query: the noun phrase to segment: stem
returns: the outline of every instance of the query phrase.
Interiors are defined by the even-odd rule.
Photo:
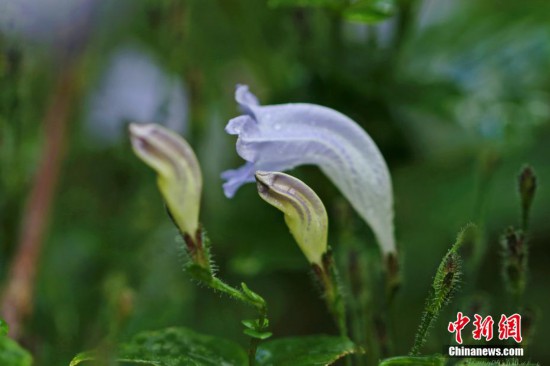
[[[366,329],[368,329],[367,320],[364,315],[372,313],[366,309],[370,306],[371,299],[366,289],[368,288],[367,284],[370,280],[369,276],[363,269],[368,267],[364,265],[364,259],[360,252],[354,249],[347,243],[346,256],[347,263],[343,268],[347,268],[347,281],[349,288],[350,321],[349,322],[351,326],[352,340],[356,343],[368,349],[372,349],[367,339]],[[365,365],[366,359],[361,355],[355,355],[355,365]],[[345,243],[350,241],[346,239]]]
[[[245,330],[245,334],[251,337],[248,353],[249,361],[250,366],[254,365],[257,348],[260,341],[269,337],[272,333],[266,332],[268,326],[267,313],[267,305],[264,299],[259,295],[250,290],[244,283],[241,284],[242,290],[231,286],[215,276],[213,272],[209,247],[209,243],[202,234],[202,229],[199,229],[194,240],[190,235],[183,234],[187,246],[187,250],[190,255],[191,263],[188,267],[188,273],[195,279],[216,291],[222,292],[230,297],[253,307],[258,311],[259,316],[254,326],[246,326],[250,329]],[[250,330],[252,333],[246,333]]]
[[[326,304],[339,330],[340,335],[347,338],[346,309],[344,299],[339,282],[337,270],[333,260],[331,252],[324,253],[322,267],[316,264],[313,264],[313,270],[323,290]]]
[[[212,276],[209,281],[204,281],[202,277],[194,277],[213,289],[224,293],[231,297],[251,306],[255,307],[259,314],[259,318],[258,322],[263,330],[267,314],[267,305],[264,300],[259,297],[255,300],[246,295],[243,291],[237,289],[227,284],[215,276]],[[257,348],[261,340],[251,336],[248,353],[249,361],[249,366],[253,366],[255,363],[255,359]]]
[[[33,294],[37,268],[48,223],[49,215],[58,181],[64,154],[64,145],[66,137],[66,128],[72,107],[77,85],[76,71],[73,67],[61,72],[58,78],[53,93],[53,97],[43,121],[45,130],[45,143],[42,149],[41,159],[25,209],[22,221],[20,241],[9,274],[8,282],[2,298],[2,312],[6,320],[10,325],[10,332],[12,337],[19,338],[23,322],[32,312]]]
[[[458,234],[455,242],[443,257],[437,269],[426,303],[421,322],[415,337],[414,343],[410,351],[409,355],[414,356],[418,355],[422,346],[426,342],[429,331],[444,307],[450,302],[458,287],[461,280],[461,260],[458,251],[472,231],[476,226],[469,224]]]
[[[415,356],[420,354],[420,348],[423,346],[427,339],[427,335],[430,328],[437,315],[430,311],[429,311],[424,315],[420,326],[417,332],[415,339],[414,344],[409,354]]]
[[[390,308],[393,302],[393,300],[401,284],[400,271],[400,266],[398,258],[396,252],[391,252],[384,255],[385,267],[386,272],[385,275],[386,299],[386,303],[388,308]]]
[[[265,318],[265,314],[267,313],[267,306],[265,301],[254,301],[245,295],[244,295],[242,291],[231,286],[227,284],[218,278],[213,276],[210,283],[205,283],[209,286],[214,289],[224,293],[231,297],[236,299],[248,305],[255,307],[259,313],[261,318]]]
[[[254,366],[255,364],[255,359],[257,348],[260,342],[261,341],[257,338],[251,338],[250,340],[250,344],[248,352],[249,362],[249,366]]]

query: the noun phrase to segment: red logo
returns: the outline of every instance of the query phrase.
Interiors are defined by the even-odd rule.
[[[486,341],[490,341],[493,337],[493,329],[494,321],[490,315],[485,318],[477,314],[474,314],[475,320],[473,323],[475,329],[472,333],[475,340],[480,340],[483,336]]]
[[[505,340],[512,338],[518,343],[522,342],[521,329],[521,315],[516,313],[507,317],[506,315],[502,314],[498,324],[499,340]],[[474,329],[472,335],[474,340],[480,340],[484,337],[485,341],[490,341],[493,337],[493,331],[494,321],[491,315],[485,317],[485,318],[478,314],[475,314],[473,323]],[[457,320],[448,324],[448,331],[451,333],[455,333],[455,339],[458,344],[462,344],[463,341],[461,332],[466,326],[470,322],[470,318],[461,312],[457,312]]]
[[[507,317],[502,313],[501,318],[498,324],[499,330],[499,339],[502,340],[512,338],[518,343],[522,342],[521,329],[521,316],[517,313]]]
[[[462,344],[462,339],[461,332],[462,330],[470,321],[469,317],[465,316],[464,317],[462,312],[458,312],[457,315],[457,321],[453,322],[450,322],[448,326],[448,331],[451,333],[456,333],[455,337],[457,343]]]

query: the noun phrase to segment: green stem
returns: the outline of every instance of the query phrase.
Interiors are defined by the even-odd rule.
[[[249,366],[253,366],[255,365],[255,361],[257,348],[260,342],[260,340],[256,338],[251,338],[248,352],[249,362]]]
[[[237,289],[227,284],[218,278],[213,275],[211,282],[209,286],[218,291],[223,292],[232,297],[244,303],[256,308],[259,314],[259,317],[262,321],[267,318],[267,305],[265,300],[258,296],[256,299],[252,299],[251,297],[244,294],[243,291]]]
[[[207,285],[214,289],[224,293],[231,297],[236,299],[249,305],[256,307],[258,307],[257,304],[248,299],[241,291],[227,284],[218,278],[213,276],[210,281]]]
[[[191,260],[191,262],[187,268],[191,277],[216,291],[222,292],[230,297],[255,308],[258,311],[259,317],[253,331],[260,333],[265,332],[268,326],[267,315],[267,305],[264,299],[259,295],[250,290],[243,282],[240,289],[229,285],[214,275],[212,268],[212,262],[209,249],[209,244],[204,239],[201,233],[197,233],[194,240],[188,235],[184,237]],[[251,337],[250,346],[248,352],[250,366],[254,365],[255,361],[257,347],[262,338],[258,338],[245,332]],[[272,335],[268,333],[267,337]]]
[[[212,277],[205,281],[202,276],[192,276],[197,280],[205,284],[213,289],[226,294],[230,297],[253,307],[255,307],[259,314],[259,324],[265,324],[265,320],[267,317],[267,305],[263,299],[257,295],[253,298],[242,291],[227,284],[220,279],[212,275]],[[249,365],[254,365],[254,363],[257,347],[261,339],[251,337],[250,346],[248,353],[249,355]]]
[[[445,306],[449,303],[456,292],[461,279],[461,260],[458,251],[464,242],[471,233],[475,226],[469,224],[459,233],[455,242],[442,259],[435,274],[429,295],[427,299],[420,325],[416,334],[413,346],[409,354],[412,356],[418,355],[422,346],[426,342],[428,334],[433,324]]]
[[[424,344],[427,338],[428,332],[431,326],[437,315],[431,311],[427,311],[424,315],[420,326],[417,332],[415,339],[414,344],[409,354],[415,356],[420,354],[420,349]]]
[[[314,264],[314,271],[323,289],[326,303],[330,313],[331,313],[338,328],[341,336],[346,337],[348,332],[346,321],[346,308],[342,291],[339,283],[337,270],[333,260],[331,251],[324,254],[322,267]]]

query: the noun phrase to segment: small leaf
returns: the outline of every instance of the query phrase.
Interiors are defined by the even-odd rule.
[[[361,0],[353,4],[344,11],[344,17],[349,20],[367,23],[376,23],[384,20],[394,15],[396,9],[395,0]]]
[[[252,320],[248,319],[250,320],[243,320],[241,321],[244,326],[249,329],[257,329],[258,327],[258,322],[256,319]]]
[[[237,343],[224,339],[200,334],[186,328],[168,328],[163,330],[143,332],[133,337],[131,341],[117,346],[116,359],[120,362],[143,363],[155,366],[182,366],[187,365],[204,366],[233,365],[238,366],[247,364],[247,354]],[[71,361],[70,366],[75,366],[83,362],[97,360],[96,353],[92,351],[79,354]]]
[[[263,340],[270,338],[272,335],[272,333],[270,332],[263,332],[257,331],[253,329],[246,329],[243,331],[247,336],[258,339]]]
[[[401,356],[389,358],[382,361],[378,366],[400,366],[405,365],[428,366],[445,366],[445,358],[441,355],[431,355],[429,356]]]
[[[258,348],[256,355],[256,361],[259,366],[284,365],[302,366],[321,365],[330,365],[346,355],[355,353],[360,351],[352,341],[344,337],[318,335],[316,336],[297,337],[278,339],[262,343]]]
[[[29,352],[24,349],[16,342],[10,338],[4,336],[0,336],[0,365],[5,366],[31,366],[32,362],[32,358]]]

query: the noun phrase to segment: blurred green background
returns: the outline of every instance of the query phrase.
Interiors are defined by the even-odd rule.
[[[193,284],[181,269],[180,240],[163,207],[153,172],[133,155],[126,131],[128,120],[143,117],[178,128],[197,152],[205,179],[201,219],[211,238],[220,276],[233,285],[243,281],[267,299],[274,336],[337,333],[310,279],[306,260],[292,240],[280,213],[260,200],[253,185],[244,186],[231,201],[223,196],[220,173],[243,163],[234,150],[235,138],[224,133],[226,121],[239,114],[233,95],[236,83],[247,83],[264,104],[306,102],[326,105],[352,117],[372,136],[388,162],[394,184],[396,233],[401,254],[403,283],[389,314],[392,355],[406,354],[412,344],[432,276],[459,229],[469,222],[483,222],[488,248],[478,278],[465,277],[464,289],[486,306],[485,314],[512,313],[501,278],[499,236],[508,225],[520,225],[516,178],[523,163],[532,164],[540,181],[532,212],[529,271],[525,302],[535,313],[535,334],[525,359],[545,364],[550,358],[546,341],[549,307],[549,218],[550,144],[550,3],[542,1],[446,0],[368,2],[394,5],[394,11],[369,10],[366,23],[327,6],[298,7],[290,1],[238,0],[139,0],[114,4],[89,2],[84,12],[70,12],[60,19],[36,18],[46,28],[18,26],[17,11],[9,12],[13,3],[3,0],[0,32],[0,281],[5,287],[20,238],[26,207],[48,139],[48,114],[54,103],[66,103],[67,114],[61,167],[38,262],[32,312],[22,327],[21,344],[32,351],[36,365],[66,365],[77,352],[95,347],[107,336],[124,340],[138,331],[180,325],[247,344],[239,320],[250,316],[251,310]],[[301,167],[292,172],[316,190],[329,210],[331,243],[338,257],[344,239],[376,252],[374,238],[327,178],[315,167]],[[437,322],[423,352],[436,353],[452,340],[446,326],[470,300],[459,294]],[[121,52],[130,64],[133,56],[144,71],[123,73],[127,66],[111,67]],[[50,40],[46,21],[62,24]],[[55,86],[67,78],[73,85],[68,92]],[[382,296],[379,288],[372,286],[370,297]],[[71,93],[59,102],[55,93]],[[156,102],[163,108],[150,112]]]

